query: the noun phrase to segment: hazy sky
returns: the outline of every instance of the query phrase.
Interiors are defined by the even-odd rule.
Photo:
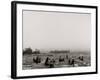
[[[26,48],[30,47],[34,50],[35,49],[48,50],[59,49],[63,49],[80,50],[88,50],[90,49],[91,39],[91,15],[89,14],[73,13],[61,13],[51,12],[35,11],[23,11],[23,49]]]

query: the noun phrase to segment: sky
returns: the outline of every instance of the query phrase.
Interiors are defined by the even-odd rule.
[[[61,50],[66,50],[66,49],[83,51],[90,50],[91,42],[91,14],[76,13],[72,13],[54,12],[38,11],[32,11],[24,10],[23,13],[23,49],[30,47],[31,48],[34,50],[36,49],[45,50],[56,50],[54,49]]]

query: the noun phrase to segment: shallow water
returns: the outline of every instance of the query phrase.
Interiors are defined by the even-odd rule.
[[[73,65],[69,65],[68,63],[68,59],[66,59],[66,55],[68,55],[68,57],[72,59],[72,58],[75,59],[76,62],[75,63],[74,67],[86,66],[90,66],[91,64],[90,57],[90,53],[88,52],[73,52],[69,53],[61,53],[60,54],[58,53],[59,54],[55,53],[50,54],[52,53],[48,53],[34,54],[27,54],[23,55],[23,67],[22,65],[23,70],[32,69],[36,69],[49,68],[49,67],[44,65],[45,61],[47,57],[54,58],[55,60],[54,68],[63,67],[73,67]],[[41,63],[36,64],[36,63],[33,62],[33,58],[36,58],[38,55],[41,59]],[[84,61],[80,61],[80,60],[76,58],[80,56],[80,55],[84,56]],[[59,62],[59,58],[60,56],[64,58],[64,61],[63,62]]]

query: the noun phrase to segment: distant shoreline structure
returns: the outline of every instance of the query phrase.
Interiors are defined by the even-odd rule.
[[[57,54],[64,53],[74,53],[72,52],[76,53],[80,53],[78,52],[83,53],[88,53],[86,52],[91,53],[91,51],[87,50],[82,51],[84,50],[80,51],[81,50],[77,51],[79,50],[74,51],[76,50],[66,49],[62,49],[58,50],[60,49],[48,50],[44,51],[39,49],[25,48],[23,51],[23,54],[40,54],[49,53],[54,54],[59,53]]]
[[[70,53],[70,50],[52,50],[45,52],[40,51],[42,50],[36,49],[34,51],[30,48],[25,48],[27,49],[23,50],[23,54],[35,54],[48,53]]]
[[[70,50],[53,50],[55,51],[50,51],[50,53],[70,53]]]

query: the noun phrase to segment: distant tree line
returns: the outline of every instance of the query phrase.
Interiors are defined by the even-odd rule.
[[[25,50],[23,50],[23,54],[40,54],[40,50],[36,49],[34,51],[30,48],[25,48]],[[70,53],[70,51],[68,50],[53,50],[55,51],[50,51],[50,53]]]
[[[23,50],[23,54],[40,54],[40,50],[36,49],[35,50],[34,52],[31,48],[25,48],[27,49]]]

